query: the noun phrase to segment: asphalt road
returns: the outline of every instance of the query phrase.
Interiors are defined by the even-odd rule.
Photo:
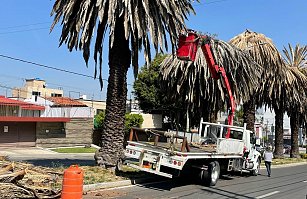
[[[307,199],[307,164],[298,166],[277,168],[272,168],[272,177],[266,177],[266,170],[261,170],[261,175],[257,176],[240,175],[238,176],[225,176],[221,179],[219,181],[217,185],[213,187],[206,187],[194,183],[188,179],[176,180],[168,180],[158,183],[143,185],[133,185],[125,187],[110,189],[89,194],[83,198],[109,198],[132,199],[175,199],[179,198],[192,199],[216,199],[225,198],[248,199],[273,198],[284,199]]]

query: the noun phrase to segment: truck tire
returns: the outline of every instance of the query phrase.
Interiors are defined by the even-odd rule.
[[[257,168],[251,171],[251,175],[256,176],[259,174],[260,168],[261,160],[258,158],[256,162],[257,166]]]
[[[208,166],[208,170],[201,170],[200,173],[200,178],[201,182],[207,186],[212,186],[216,185],[217,182],[219,178],[220,174],[220,166],[218,161],[212,161],[214,162],[210,162],[210,164]]]

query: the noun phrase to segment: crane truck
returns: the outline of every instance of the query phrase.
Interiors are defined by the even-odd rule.
[[[179,36],[179,42],[177,52],[177,57],[184,60],[195,61],[196,49],[200,46],[206,59],[212,78],[222,80],[227,91],[229,100],[228,104],[229,112],[227,124],[214,123],[206,122],[201,119],[196,138],[188,140],[187,136],[183,136],[174,131],[162,131],[151,129],[132,128],[130,134],[128,143],[125,150],[125,161],[128,166],[147,172],[170,178],[188,174],[188,176],[196,176],[199,181],[208,186],[213,186],[217,183],[219,176],[231,172],[241,172],[246,171],[253,175],[258,175],[260,167],[261,155],[255,148],[255,144],[256,140],[253,132],[246,129],[246,124],[242,127],[233,125],[233,120],[235,108],[235,102],[227,76],[223,67],[216,64],[210,44],[210,37],[198,34],[194,31],[188,31],[187,34],[183,34]]]

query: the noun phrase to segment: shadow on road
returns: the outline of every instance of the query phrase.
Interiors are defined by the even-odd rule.
[[[236,193],[229,191],[228,191],[214,187],[204,187],[202,190],[207,194],[214,194],[219,196],[223,196],[229,198],[234,198],[238,199],[236,198],[249,199],[256,199],[253,197],[248,196],[241,194]]]
[[[76,164],[80,166],[93,166],[95,165],[95,161],[93,160],[72,159],[58,159],[54,158],[56,159],[39,159],[25,160],[22,162],[26,162],[32,164],[36,166],[53,167],[67,167],[71,165]]]

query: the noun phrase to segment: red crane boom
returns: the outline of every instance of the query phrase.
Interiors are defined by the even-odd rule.
[[[227,75],[223,66],[216,64],[211,47],[210,42],[210,37],[202,35],[200,36],[194,31],[188,31],[187,35],[182,34],[179,36],[179,40],[177,52],[177,56],[179,59],[191,61],[195,61],[196,53],[199,44],[206,59],[212,78],[217,80],[221,78],[226,88],[229,99],[228,106],[229,110],[228,119],[228,125],[232,125],[236,106],[232,92]],[[225,138],[229,138],[230,134],[230,130],[229,128]]]

